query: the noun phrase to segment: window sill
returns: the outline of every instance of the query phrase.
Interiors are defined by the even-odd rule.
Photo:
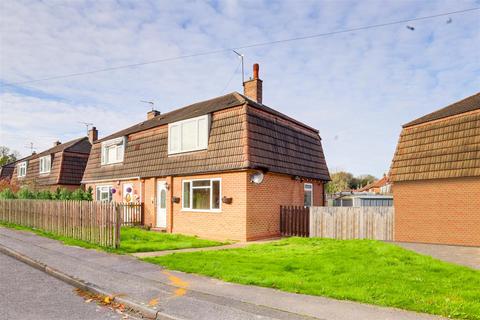
[[[192,154],[200,152],[204,152],[208,151],[208,147],[206,148],[190,150],[175,152],[168,152],[168,156],[178,156]]]
[[[123,164],[123,161],[119,161],[121,162],[114,162],[110,163],[100,164],[101,167],[104,167],[116,165]]]
[[[220,209],[215,209],[211,210],[205,209],[185,209],[183,208],[179,211],[184,212],[194,212],[211,213],[220,213],[223,211]]]

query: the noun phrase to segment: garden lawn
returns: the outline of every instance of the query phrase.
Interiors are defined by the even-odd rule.
[[[104,247],[84,241],[57,235],[37,229],[9,223],[0,223],[0,226],[3,226],[20,230],[30,231],[42,236],[61,241],[65,244],[82,247],[90,249],[96,249],[120,254],[129,253],[155,251],[171,250],[189,248],[196,248],[223,245],[228,243],[208,240],[186,235],[163,233],[132,227],[121,227],[121,237],[120,248],[117,249]]]
[[[444,262],[412,252],[391,244],[370,240],[344,240],[297,238],[291,238],[266,244],[251,245],[245,248],[215,251],[209,251],[186,253],[176,253],[166,256],[147,258],[143,260],[177,270],[205,275],[236,283],[269,287],[291,292],[350,300],[372,304],[393,307],[463,319],[480,319],[480,272],[472,269]]]

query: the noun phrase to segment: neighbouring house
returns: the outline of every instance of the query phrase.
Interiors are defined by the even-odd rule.
[[[395,240],[400,241],[480,246],[480,93],[478,93],[406,124],[403,127],[392,163],[390,176],[393,183],[395,214]]]
[[[393,196],[386,194],[377,194],[370,192],[359,192],[347,191],[345,192],[341,192],[334,195],[332,197],[328,202],[328,206],[339,207],[358,207],[381,206],[393,206]]]
[[[81,185],[81,182],[90,152],[92,143],[97,139],[98,135],[97,129],[94,126],[89,132],[87,137],[82,137],[65,143],[55,142],[53,147],[40,153],[35,153],[16,162],[12,176],[11,183],[20,186],[26,186],[33,190],[49,190],[53,191],[59,188],[64,188],[70,190],[78,189]]]
[[[382,178],[375,181],[357,190],[354,191],[359,192],[367,192],[377,194],[390,194],[391,192],[391,184],[388,176],[384,175]]]
[[[0,181],[3,180],[10,181],[12,177],[14,169],[15,169],[15,163],[17,162],[10,162],[12,163],[8,163],[2,166],[0,166]]]
[[[255,64],[253,79],[244,83],[244,95],[236,92],[197,103],[163,114],[153,110],[147,114],[147,120],[94,142],[82,182],[95,190],[95,199],[103,201],[138,201],[144,204],[145,224],[168,232],[190,234],[215,239],[250,240],[270,237],[279,235],[280,205],[324,205],[324,184],[330,179],[318,131],[271,108],[262,103],[262,81],[258,76],[258,64]]]

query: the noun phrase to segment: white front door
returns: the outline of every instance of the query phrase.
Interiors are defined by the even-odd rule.
[[[158,181],[157,184],[157,212],[156,227],[159,228],[166,228],[167,224],[167,193],[166,182],[162,181]]]

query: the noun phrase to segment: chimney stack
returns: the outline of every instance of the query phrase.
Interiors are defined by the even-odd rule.
[[[259,77],[259,65],[260,64],[256,63],[253,66],[253,79],[244,82],[243,87],[244,85],[244,95],[253,100],[261,104],[262,102],[263,89],[262,88],[262,81]]]
[[[147,112],[147,120],[153,119],[155,117],[161,114],[160,113],[158,110],[156,110],[152,109],[151,111]]]
[[[59,145],[62,143],[58,140],[54,142],[53,145],[54,147]]]
[[[92,127],[89,131],[88,129],[88,139],[91,144],[93,144],[98,138],[98,129],[97,131],[96,127]]]

